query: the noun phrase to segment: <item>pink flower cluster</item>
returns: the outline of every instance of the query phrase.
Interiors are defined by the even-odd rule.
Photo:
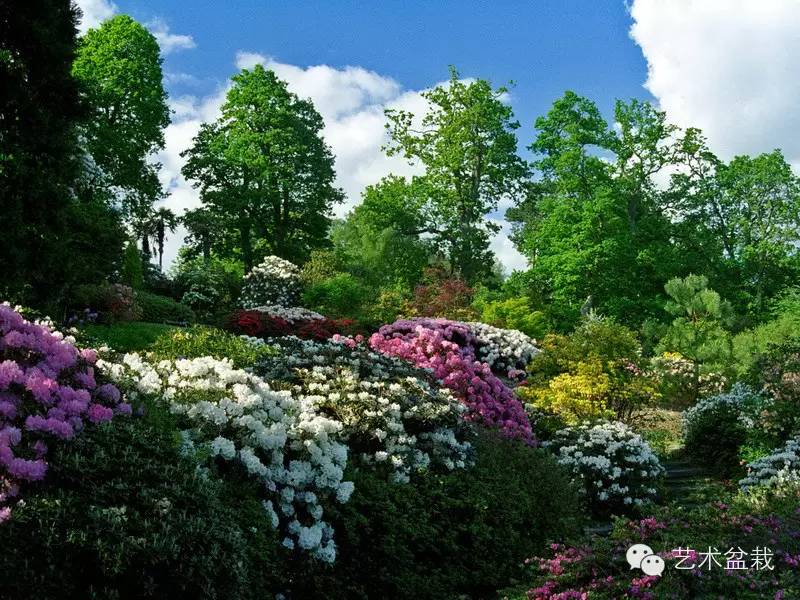
[[[408,360],[419,367],[428,369],[468,407],[467,418],[501,430],[507,436],[521,439],[529,443],[534,443],[530,423],[522,405],[509,388],[491,372],[489,365],[476,359],[476,338],[466,324],[439,318],[417,318],[397,321],[381,327],[369,340],[371,347],[380,352]]]
[[[95,374],[96,353],[89,349],[81,350],[44,326],[28,322],[8,305],[0,304],[0,524],[10,516],[10,502],[18,495],[20,483],[44,479],[47,469],[46,455],[51,441],[68,440],[81,431],[87,422],[98,423],[110,420],[116,414],[131,414],[131,406],[121,401],[120,391],[111,384],[98,384]]]

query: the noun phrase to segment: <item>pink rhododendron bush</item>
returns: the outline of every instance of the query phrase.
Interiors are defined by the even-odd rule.
[[[369,340],[371,347],[381,352],[408,360],[419,367],[429,369],[469,408],[465,418],[492,427],[497,427],[507,436],[533,442],[531,426],[522,405],[507,385],[494,374],[488,364],[478,359],[475,349],[479,347],[478,340],[468,324],[445,319],[425,318],[401,319],[381,327]]]
[[[47,456],[50,444],[72,439],[88,425],[111,420],[115,414],[130,414],[132,406],[122,401],[118,388],[111,384],[99,382],[96,368],[97,354],[91,349],[79,350],[74,344],[74,339],[64,336],[46,324],[27,321],[6,303],[0,306],[0,523],[10,516],[12,503],[17,499],[22,484],[43,480],[48,469]]]

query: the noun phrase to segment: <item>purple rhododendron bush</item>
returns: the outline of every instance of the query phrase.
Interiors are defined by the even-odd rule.
[[[43,324],[27,321],[6,303],[0,306],[0,523],[10,517],[12,505],[19,495],[21,486],[44,479],[48,469],[47,456],[50,445],[72,439],[87,426],[111,420],[115,414],[131,414],[131,405],[121,401],[120,391],[112,384],[99,382],[96,369],[97,353],[90,349],[79,350],[69,338]]]
[[[494,374],[488,364],[479,360],[476,355],[477,338],[466,323],[437,318],[415,318],[400,320],[382,327],[370,337],[369,344],[381,352],[408,360],[419,367],[428,369],[463,401],[468,408],[467,418],[490,427],[497,427],[508,436],[519,438],[528,442],[533,442],[531,425],[523,407],[510,388]]]

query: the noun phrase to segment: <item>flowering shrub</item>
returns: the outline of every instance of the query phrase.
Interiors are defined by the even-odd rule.
[[[284,536],[283,544],[289,548],[299,547],[328,562],[335,560],[335,546],[331,527],[322,520],[323,511],[322,502],[332,499],[345,503],[352,492],[352,484],[343,480],[348,448],[336,438],[342,427],[341,423],[310,411],[288,392],[274,390],[263,380],[244,371],[235,369],[230,362],[209,357],[171,361],[167,360],[151,365],[135,354],[125,354],[120,364],[106,365],[112,376],[144,394],[162,396],[172,412],[182,418],[184,445],[187,451],[203,452],[226,461],[237,461],[251,475],[261,480],[270,498],[264,505],[275,526],[281,525]]]
[[[231,362],[210,357],[161,361],[153,365],[134,354],[125,355],[120,364],[106,365],[113,377],[145,394],[162,396],[183,427],[185,449],[236,463],[264,484],[265,509],[282,533],[284,546],[312,553],[322,561],[333,562],[336,552],[332,526],[322,519],[326,507],[335,502],[348,502],[354,484],[343,480],[348,457],[348,442],[363,450],[357,455],[367,464],[386,462],[395,480],[407,480],[410,473],[437,463],[453,469],[465,466],[469,445],[457,440],[451,426],[458,427],[459,404],[415,381],[358,380],[341,365],[328,369],[324,367],[296,370],[297,353],[287,356],[287,369],[296,373],[302,384],[283,386],[290,389],[277,390],[260,377],[234,368]],[[319,349],[309,347],[308,352],[315,356]]]
[[[740,451],[748,443],[752,446],[759,446],[769,449],[775,445],[769,432],[761,427],[761,416],[766,414],[771,403],[770,399],[744,384],[738,383],[730,391],[702,399],[694,406],[683,412],[683,425],[685,445],[688,453],[694,456],[705,464],[712,465],[725,475],[730,474],[738,468],[740,461]]]
[[[470,462],[470,444],[462,441],[465,431],[462,416],[465,408],[431,376],[401,360],[371,351],[350,338],[337,337],[326,343],[288,337],[269,341],[279,352],[260,361],[253,369],[276,386],[283,386],[300,395],[300,401],[317,412],[331,416],[343,425],[342,434],[351,450],[361,463],[387,469],[395,482],[407,482],[412,473],[428,470],[429,466],[443,467],[447,470],[462,468]]]
[[[299,268],[292,263],[277,256],[268,256],[263,261],[244,276],[240,300],[241,306],[246,309],[250,309],[266,305],[278,305],[288,307],[297,305],[301,293],[300,274]]]
[[[675,406],[684,407],[691,404],[698,398],[721,393],[728,385],[727,380],[723,374],[714,371],[702,372],[697,376],[697,389],[695,389],[695,364],[690,360],[675,352],[664,352],[651,359],[652,370],[663,397]]]
[[[75,309],[85,312],[87,308],[99,315],[94,319],[110,323],[120,321],[132,321],[139,320],[142,315],[142,311],[137,302],[133,288],[127,285],[103,283],[96,285],[80,285],[73,291],[71,302]]]
[[[99,317],[99,313],[89,308],[85,308],[83,311],[71,314],[69,318],[66,321],[66,325],[70,326],[96,323]]]
[[[496,372],[506,374],[512,378],[524,376],[524,370],[527,365],[539,351],[533,339],[520,331],[509,329],[503,329],[478,322],[468,322],[468,326],[475,336],[477,343],[477,358],[486,363]]]
[[[704,504],[688,511],[659,510],[652,516],[638,520],[618,520],[610,537],[596,537],[576,545],[552,544],[548,552],[525,561],[530,574],[527,586],[501,592],[500,596],[509,600],[614,600],[628,598],[647,600],[674,598],[732,598],[754,600],[766,598],[778,600],[800,597],[800,513],[795,509],[800,498],[800,486],[785,503],[770,501],[761,506],[753,506],[746,495],[735,496],[728,501]],[[625,554],[632,545],[644,543],[665,560],[666,571],[662,577],[648,576],[639,569],[631,569]],[[770,550],[770,568],[754,568],[754,551],[757,547],[763,551],[766,545]],[[741,548],[744,567],[727,568],[735,558]]]
[[[582,422],[616,418],[616,414],[607,403],[611,388],[611,380],[598,361],[576,363],[572,373],[562,373],[552,378],[543,386],[521,386],[516,392],[530,413],[541,411],[545,415],[552,415],[566,425],[576,425]]]
[[[292,324],[300,322],[325,319],[324,316],[314,311],[300,307],[286,307],[278,305],[265,305],[252,308],[252,311],[258,312],[270,317],[282,319]]]
[[[788,482],[800,482],[800,436],[787,441],[785,445],[767,456],[759,459],[747,465],[747,476],[739,481],[739,485],[745,490],[757,486],[776,487]]]
[[[467,418],[490,427],[498,427],[508,436],[520,438],[528,442],[532,441],[531,427],[522,405],[509,388],[492,373],[489,365],[478,360],[475,351],[477,341],[469,326],[463,323],[441,319],[418,318],[407,320],[399,320],[392,324],[382,326],[379,331],[371,336],[369,342],[372,347],[380,352],[408,360],[417,366],[428,369],[468,407]]]
[[[181,296],[181,303],[191,308],[197,316],[205,322],[216,322],[220,315],[230,311],[235,305],[235,299],[239,297],[243,280],[243,274],[240,264],[233,260],[214,257],[205,258],[201,256],[193,257],[179,256],[173,268],[174,283],[177,295]]]
[[[289,319],[278,316],[273,316],[264,311],[256,310],[238,311],[231,316],[228,327],[237,334],[268,339],[292,335],[305,339],[311,339],[324,340],[338,334],[351,334],[357,331],[355,322],[348,319],[330,319],[320,316],[308,319]],[[307,313],[316,314],[299,308],[299,312],[294,313],[294,309],[290,309],[285,315],[291,318]]]
[[[526,387],[518,390],[522,400],[533,409],[572,425],[588,420],[610,418],[629,422],[636,413],[655,402],[659,396],[656,384],[641,354],[641,347],[634,332],[610,319],[598,317],[588,317],[569,335],[548,335],[542,340],[540,353],[536,354],[528,368],[529,376]]]
[[[768,414],[762,415],[762,426],[768,428],[782,441],[795,433],[800,432],[800,340],[790,339],[778,344],[771,345],[758,361],[759,375],[758,379],[772,400]]]
[[[121,401],[121,394],[115,386],[98,381],[95,365],[98,355],[92,350],[80,350],[75,347],[73,338],[66,337],[46,325],[27,321],[6,303],[0,306],[0,523],[10,517],[10,504],[18,494],[21,483],[43,480],[47,471],[47,456],[50,444],[71,439],[88,424],[108,421],[116,414],[131,414],[131,405]]]
[[[643,505],[653,500],[657,493],[656,487],[664,471],[658,459],[644,440],[621,422],[593,425],[584,425],[559,431],[551,442],[545,442],[545,446],[554,452],[558,462],[571,470],[573,476],[582,479],[591,508],[598,513],[606,513],[619,510],[626,511]]]

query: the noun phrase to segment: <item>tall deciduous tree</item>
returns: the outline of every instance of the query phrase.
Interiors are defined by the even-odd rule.
[[[72,72],[79,82],[92,114],[81,129],[86,148],[110,187],[119,192],[120,206],[129,223],[141,225],[151,212],[153,203],[163,195],[158,178],[158,166],[149,160],[153,153],[164,147],[163,129],[169,124],[169,112],[162,80],[162,61],[157,40],[147,29],[127,15],[118,15],[106,21],[97,29],[91,29],[81,38]]]
[[[514,132],[519,126],[508,103],[504,101],[506,88],[493,89],[487,80],[461,81],[456,70],[451,68],[450,81],[422,94],[429,104],[428,112],[416,123],[415,115],[407,111],[387,110],[390,142],[386,149],[390,155],[400,155],[425,167],[425,175],[415,178],[412,185],[428,199],[425,210],[426,230],[450,261],[452,270],[472,282],[491,271],[493,262],[489,246],[491,235],[499,230],[498,226],[486,219],[487,214],[496,209],[501,198],[514,198],[520,193],[527,168],[517,154],[517,139]]]
[[[689,256],[696,256],[695,263],[710,276],[714,286],[736,302],[737,309],[757,319],[764,311],[766,302],[797,281],[800,271],[800,253],[797,248],[800,237],[800,181],[779,150],[753,157],[739,156],[727,163],[720,160],[709,151],[698,131],[688,131],[681,145],[684,163],[689,167],[673,176],[672,194],[676,208],[681,216],[681,240]]]
[[[191,148],[183,154],[188,159],[182,173],[200,189],[201,199],[210,216],[217,218],[219,223],[235,228],[238,234],[238,249],[246,268],[250,269],[254,263],[254,254],[273,254],[295,261],[303,261],[312,249],[326,245],[332,206],[343,199],[342,191],[334,186],[334,158],[322,137],[323,121],[310,100],[300,99],[272,72],[258,65],[234,76],[220,117],[216,122],[203,125]]]
[[[666,123],[664,115],[649,105],[635,100],[629,103],[618,102],[615,109],[616,131],[609,127],[594,103],[569,91],[545,115],[537,119],[538,136],[530,148],[537,156],[533,164],[541,177],[530,183],[526,197],[506,213],[513,226],[512,240],[530,262],[532,279],[560,323],[566,327],[577,318],[582,307],[589,305],[631,324],[660,310],[661,286],[674,272],[677,257],[671,239],[671,221],[664,208],[663,193],[654,182],[654,176],[673,161],[672,133],[675,129]]]
[[[71,74],[77,43],[76,25],[78,13],[69,0],[47,0],[22,4],[0,0],[0,182],[0,214],[5,225],[0,250],[0,295],[36,304],[54,303],[62,299],[69,283],[91,281],[109,274],[116,266],[121,253],[121,243],[115,214],[106,207],[92,202],[81,194],[85,172],[77,145],[76,126],[85,117],[86,107],[81,103],[77,85]]]
[[[373,286],[390,286],[399,285],[409,289],[419,281],[433,251],[432,244],[420,237],[420,233],[426,230],[426,220],[422,210],[426,199],[415,193],[410,184],[400,177],[389,176],[376,185],[368,186],[364,192],[361,204],[354,208],[345,221],[332,229],[332,238],[335,254],[351,273]]]

